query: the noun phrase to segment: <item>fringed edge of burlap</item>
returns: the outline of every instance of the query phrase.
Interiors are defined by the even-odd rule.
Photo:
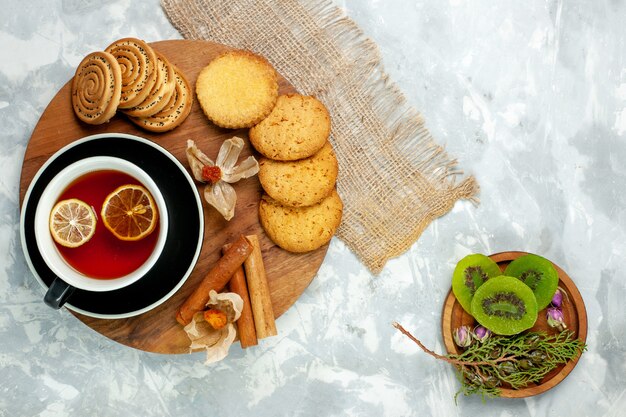
[[[398,167],[397,172],[410,171],[430,174],[426,181],[444,185],[442,204],[435,205],[427,215],[411,227],[401,241],[390,241],[398,236],[388,236],[381,244],[386,243],[384,258],[360,244],[359,236],[355,235],[356,230],[340,227],[337,234],[374,274],[379,274],[388,260],[404,254],[419,238],[424,231],[433,221],[449,212],[457,200],[465,199],[478,206],[480,187],[474,176],[468,176],[457,182],[465,173],[457,168],[458,162],[450,157],[442,146],[438,145],[426,127],[422,115],[414,108],[408,104],[404,94],[385,72],[378,46],[366,36],[360,27],[340,10],[329,2],[324,0],[308,3],[304,7],[319,20],[321,26],[338,44],[345,56],[354,57],[360,68],[356,77],[365,88],[367,95],[376,97],[374,111],[393,133],[388,140],[391,144],[390,148],[396,148],[397,160],[406,162],[405,166]],[[401,154],[419,149],[419,153],[412,156],[421,162],[412,167]],[[405,192],[418,191],[416,187]],[[338,187],[341,195],[341,181]]]
[[[385,201],[373,196],[371,203],[362,201],[365,197],[359,196],[353,185],[342,182],[341,171],[351,161],[347,158],[342,165],[342,156],[364,151],[359,144],[333,140],[333,146],[339,149],[340,175],[337,188],[344,201],[344,219],[336,234],[374,274],[380,273],[387,261],[404,253],[414,244],[432,221],[449,212],[457,200],[464,199],[478,205],[479,186],[473,175],[457,181],[464,173],[457,168],[457,161],[450,158],[444,148],[437,144],[426,127],[420,113],[407,103],[406,97],[385,72],[377,45],[340,9],[327,0],[304,2],[288,1],[288,6],[278,3],[258,2],[254,4],[264,10],[289,9],[280,18],[295,20],[294,27],[319,26],[324,36],[313,39],[294,39],[307,51],[316,50],[315,62],[339,60],[348,70],[335,76],[349,81],[340,85],[347,91],[328,91],[326,84],[311,88],[307,81],[284,69],[269,57],[283,76],[302,93],[315,95],[326,104],[335,120],[342,119],[341,124],[346,131],[355,128],[338,109],[343,95],[356,87],[363,90],[361,107],[373,110],[373,117],[361,121],[375,137],[382,140],[379,145],[390,149],[376,164],[390,173],[380,180],[388,187],[394,187],[393,179],[408,174],[412,180],[402,182],[402,189],[395,191],[402,201],[399,206],[409,210],[427,192],[432,192],[433,198],[426,202],[428,208],[415,223],[402,225],[404,234],[383,233],[396,227],[397,219],[382,216],[379,210],[372,214],[375,221],[360,222],[369,205],[385,205]],[[228,44],[219,31],[220,20],[231,13],[241,12],[244,8],[232,1],[222,15],[209,15],[210,25],[206,23],[194,33],[182,22],[198,11],[189,1],[183,6],[170,0],[162,0],[162,5],[173,26],[186,38],[212,39]],[[254,40],[246,39],[232,47],[255,50]],[[331,137],[341,137],[342,132],[336,131],[338,123],[334,123]],[[360,112],[360,118],[372,116],[372,112]],[[374,243],[363,236],[375,237]],[[417,151],[409,158],[405,155]]]

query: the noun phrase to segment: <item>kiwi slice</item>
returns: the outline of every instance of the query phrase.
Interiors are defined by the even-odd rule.
[[[559,279],[558,274],[552,263],[548,260],[540,256],[532,254],[528,254],[520,257],[511,262],[506,269],[504,274],[508,276],[512,276],[517,278],[526,284],[534,292],[539,310],[544,309],[550,302],[558,286]]]
[[[496,334],[503,335],[512,335],[517,334],[532,327],[538,316],[537,302],[533,291],[525,284],[515,277],[503,275],[489,280],[477,289],[471,303],[471,310],[474,317],[480,324]]]
[[[497,264],[487,256],[480,254],[472,254],[466,256],[458,262],[453,273],[452,284],[453,293],[465,311],[471,314],[471,300],[477,290],[486,280],[503,274]]]

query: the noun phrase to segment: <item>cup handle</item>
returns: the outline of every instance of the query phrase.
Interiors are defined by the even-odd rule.
[[[57,277],[54,280],[48,289],[44,297],[44,302],[49,306],[55,309],[60,309],[75,290],[75,287],[68,284],[64,281]]]

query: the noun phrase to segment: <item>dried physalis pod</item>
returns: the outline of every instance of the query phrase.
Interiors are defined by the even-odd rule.
[[[207,184],[204,191],[205,200],[219,211],[226,220],[232,220],[236,203],[236,194],[234,189],[230,184],[257,174],[259,170],[259,164],[252,155],[237,165],[239,157],[245,143],[241,138],[235,137],[224,141],[217,156],[215,163],[201,151],[197,147],[194,141],[188,140],[186,155],[190,168],[195,179],[200,182]]]
[[[219,361],[227,356],[230,347],[234,341],[236,336],[236,329],[234,323],[240,317],[243,306],[243,301],[239,295],[235,293],[218,293],[212,290],[210,293],[210,298],[206,306],[208,310],[195,313],[190,323],[183,328],[191,341],[190,347],[190,351],[201,349],[205,349],[207,353],[205,364],[208,364]]]
[[[121,68],[122,74],[122,94],[119,106],[122,109],[132,108],[140,104],[147,98],[155,84],[157,76],[156,66],[157,60],[156,55],[152,48],[144,42],[138,39],[132,38],[123,38],[109,45],[105,50],[116,58]]]
[[[105,52],[93,52],[85,57],[79,65],[73,78],[71,90],[72,104],[76,116],[83,122],[95,125],[104,123],[110,120],[115,114],[121,98],[122,79],[120,66],[114,56]]]

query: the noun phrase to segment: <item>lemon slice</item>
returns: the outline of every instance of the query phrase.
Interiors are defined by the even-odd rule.
[[[101,212],[101,216],[105,227],[119,239],[127,241],[135,241],[140,240],[149,235],[156,227],[158,220],[158,210],[152,196],[148,190],[142,186],[138,185],[122,185],[108,195],[103,204]]]
[[[54,206],[51,212],[49,222],[49,226],[52,237],[58,243],[63,246],[73,248],[78,247],[89,241],[95,233],[97,219],[94,210],[85,202],[78,199],[70,199],[60,201]]]

